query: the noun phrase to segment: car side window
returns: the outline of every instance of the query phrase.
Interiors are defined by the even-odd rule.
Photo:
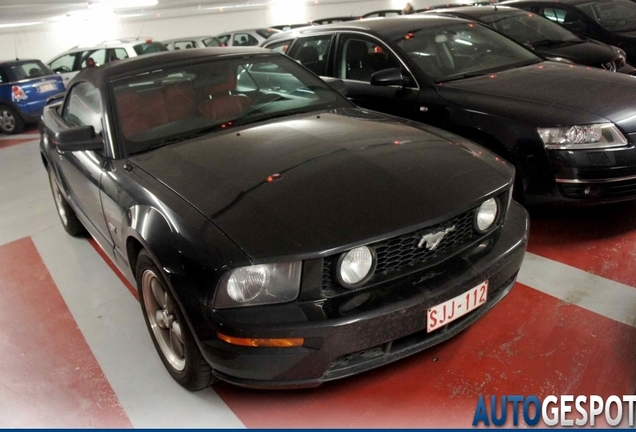
[[[392,52],[381,43],[373,39],[362,36],[349,36],[345,35],[339,39],[337,74],[339,78],[370,83],[372,75],[376,72],[387,69],[394,68],[400,69],[404,75],[412,82],[412,78],[408,76],[408,72],[403,69],[402,65]]]
[[[557,23],[563,27],[577,34],[585,33],[586,29],[586,23],[578,16],[574,13],[563,9],[551,7],[546,7],[541,10],[541,15]]]
[[[110,61],[120,60],[125,59],[129,57],[127,51],[123,48],[116,48],[111,50],[111,57]]]
[[[84,69],[91,66],[99,66],[105,64],[107,59],[107,49],[100,49],[98,50],[94,50],[86,51],[82,52],[80,60],[80,69]]]
[[[205,47],[214,47],[223,46],[221,42],[218,39],[214,38],[207,38],[202,41]]]
[[[288,55],[319,76],[327,76],[327,62],[329,53],[329,49],[333,35],[322,35],[324,36],[308,37],[299,39],[295,45],[292,52]]]
[[[233,46],[256,46],[259,44],[258,40],[251,35],[247,33],[236,33],[233,37]]]
[[[102,133],[102,121],[101,97],[98,89],[91,84],[86,82],[82,82],[72,87],[66,101],[62,116],[65,122],[71,127],[88,126],[93,126],[97,134]]]
[[[284,40],[286,41],[279,42],[272,44],[268,45],[267,48],[279,53],[284,54],[286,54],[289,48],[293,41],[294,40]]]
[[[218,36],[218,38],[221,42],[221,44],[225,46],[229,45],[229,43],[231,36],[230,34],[224,34],[226,35],[222,35]]]
[[[194,41],[178,41],[174,43],[174,46],[175,50],[197,48],[197,43]]]
[[[0,68],[0,83],[5,83],[9,82],[8,78],[3,68]]]
[[[63,73],[72,72],[74,69],[77,53],[70,53],[72,54],[67,54],[60,57],[52,61],[49,66],[54,72],[59,73]]]

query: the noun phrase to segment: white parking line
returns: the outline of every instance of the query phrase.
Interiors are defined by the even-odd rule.
[[[144,323],[139,304],[113,272],[85,239],[76,239],[69,237],[59,225],[33,235],[32,239],[76,322],[134,427],[155,428],[191,428],[244,428],[243,424],[211,388],[195,393],[188,392],[171,379],[158,357]]]
[[[550,295],[564,301],[636,328],[636,288],[595,275],[565,264],[527,252],[518,278],[518,282]]]

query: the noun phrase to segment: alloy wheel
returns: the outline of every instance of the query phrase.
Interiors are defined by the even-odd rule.
[[[0,112],[0,128],[6,132],[10,132],[14,130],[16,126],[16,122],[15,118],[11,112],[6,109],[2,109]]]
[[[63,224],[66,226],[68,225],[68,217],[64,205],[64,199],[62,196],[55,179],[52,170],[49,173],[52,191],[58,213]]]
[[[145,310],[150,326],[161,351],[168,362],[176,371],[182,371],[185,367],[185,346],[181,329],[175,310],[176,306],[170,296],[164,288],[155,273],[152,270],[148,269],[143,272],[141,284]]]

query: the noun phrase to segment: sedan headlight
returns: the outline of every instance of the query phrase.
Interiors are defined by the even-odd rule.
[[[215,308],[224,308],[283,303],[295,300],[299,295],[302,262],[297,262],[256,265],[237,268],[229,272],[222,280],[216,292],[214,303]]]
[[[575,126],[547,128],[539,128],[538,132],[546,148],[550,149],[565,150],[594,149],[600,149],[626,146],[628,142],[625,137],[615,125],[610,123],[604,124],[599,124]]]
[[[337,277],[340,284],[346,288],[355,288],[365,283],[372,275],[375,269],[376,261],[374,252],[366,246],[362,246],[351,250],[343,254],[338,261],[337,270]]]
[[[478,209],[476,213],[475,220],[475,227],[478,232],[483,233],[487,232],[495,223],[499,214],[499,205],[497,199],[491,198],[482,203]]]

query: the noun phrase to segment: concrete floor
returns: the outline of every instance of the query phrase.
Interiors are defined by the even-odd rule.
[[[194,394],[181,389],[165,372],[147,333],[133,288],[123,281],[92,240],[72,238],[65,234],[59,222],[38,152],[37,131],[31,131],[17,137],[0,136],[0,347],[0,427],[470,427],[479,395],[534,394],[543,397],[549,394],[620,395],[634,393],[636,378],[636,203],[533,216],[529,250],[516,287],[493,311],[457,337],[437,347],[380,369],[311,390],[280,392],[251,391],[223,384]]]

